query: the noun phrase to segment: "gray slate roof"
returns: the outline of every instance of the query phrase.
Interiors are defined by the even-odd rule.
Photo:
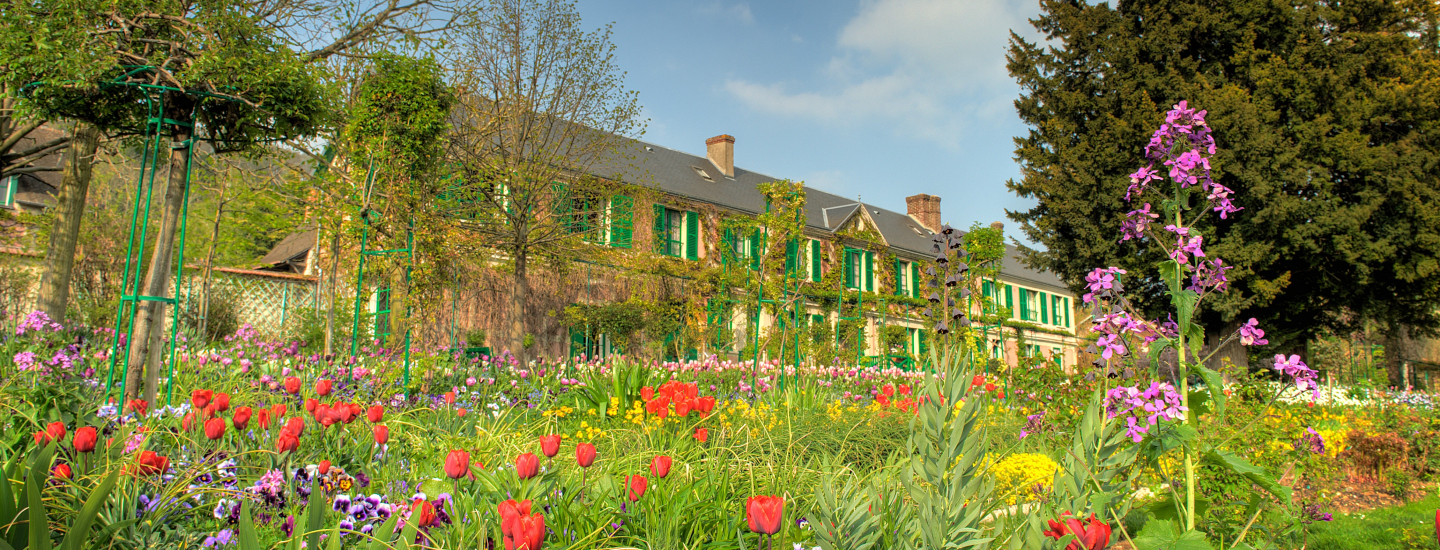
[[[733,178],[725,177],[707,158],[632,139],[622,159],[609,168],[614,174],[596,174],[609,177],[620,176],[629,183],[654,187],[663,192],[751,214],[763,213],[766,201],[757,188],[759,184],[782,179],[737,167]],[[902,256],[918,259],[931,257],[931,232],[907,214],[890,210],[868,203],[862,204],[885,241]],[[857,199],[835,195],[806,185],[806,232],[817,234],[833,234],[857,209]],[[1007,246],[1007,255],[1002,264],[1002,274],[1027,284],[1063,291],[1067,286],[1052,273],[1024,267],[1014,246]],[[607,171],[603,166],[597,172]]]

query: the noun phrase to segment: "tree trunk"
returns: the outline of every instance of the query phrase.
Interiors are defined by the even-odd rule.
[[[513,281],[510,295],[509,312],[509,330],[510,352],[523,364],[527,359],[523,343],[526,330],[525,305],[528,298],[527,259],[525,252],[519,251],[515,256]]]
[[[203,338],[208,342],[208,322],[209,308],[211,304],[211,295],[213,276],[213,270],[218,238],[224,207],[226,203],[227,182],[228,178],[221,177],[220,187],[216,213],[212,225],[212,231],[206,257],[204,273],[202,279],[202,289],[200,318],[198,324],[198,337]]]
[[[55,216],[49,239],[40,282],[38,309],[46,313],[51,319],[64,324],[79,232],[84,213],[94,159],[99,144],[100,132],[97,127],[84,123],[77,123],[73,133],[70,153],[63,172],[60,191],[57,198]]]
[[[1389,386],[1403,389],[1405,385],[1405,374],[1402,367],[1410,357],[1408,352],[1410,341],[1408,327],[1401,325],[1387,331],[1384,337],[1384,357]]]
[[[1226,323],[1221,331],[1207,330],[1205,350],[1202,351],[1202,356],[1214,352],[1206,366],[1222,374],[1226,380],[1232,380],[1235,375],[1247,372],[1249,368],[1248,357],[1248,351],[1240,342],[1238,338],[1232,339],[1223,345],[1220,344],[1238,331],[1244,323],[1237,319]],[[1226,358],[1234,367],[1225,367]]]
[[[144,296],[163,297],[169,287],[176,235],[185,198],[187,162],[187,148],[178,148],[171,151],[167,185],[162,205],[162,216],[152,255],[140,294]],[[126,384],[126,399],[134,397],[139,391],[138,383],[142,378],[146,358],[150,350],[150,339],[145,337],[152,329],[152,325],[163,325],[163,318],[159,315],[164,309],[157,307],[159,302],[146,300],[139,302],[135,316],[128,362],[130,369]],[[172,138],[174,142],[183,142],[191,138],[191,130],[187,128],[178,128]]]

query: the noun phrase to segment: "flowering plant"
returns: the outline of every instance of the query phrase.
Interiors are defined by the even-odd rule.
[[[1223,424],[1227,398],[1219,373],[1205,366],[1210,357],[1201,357],[1205,334],[1194,316],[1205,298],[1228,291],[1227,264],[1204,249],[1206,237],[1190,213],[1206,207],[1224,220],[1244,210],[1234,203],[1234,191],[1213,180],[1211,160],[1218,147],[1205,120],[1206,113],[1182,101],[1172,108],[1145,148],[1147,165],[1132,173],[1125,200],[1136,206],[1122,223],[1120,240],[1148,241],[1164,251],[1168,259],[1157,265],[1159,280],[1174,312],[1162,319],[1147,319],[1139,315],[1124,294],[1127,271],[1116,267],[1094,269],[1086,278],[1083,302],[1091,308],[1098,339],[1089,351],[1099,356],[1091,380],[1100,375],[1113,380],[1136,378],[1137,354],[1148,354],[1149,384],[1118,384],[1105,393],[1104,406],[1107,422],[1123,422],[1125,434],[1135,445],[1153,439],[1153,443],[1139,447],[1151,462],[1160,466],[1162,477],[1183,477],[1182,483],[1172,483],[1160,519],[1177,521],[1176,526],[1160,520],[1133,541],[1141,548],[1165,544],[1164,540],[1203,538],[1196,525],[1198,513],[1196,477],[1202,462],[1242,476],[1288,506],[1291,492],[1260,467],[1224,448],[1228,441],[1204,445],[1198,436],[1198,417],[1212,412]],[[1318,394],[1315,372],[1296,356],[1276,355],[1273,370],[1293,387]],[[1214,349],[1236,339],[1243,347],[1268,344],[1257,320],[1250,319]],[[1170,453],[1179,453],[1179,472],[1165,471],[1178,461],[1161,458]],[[1204,381],[1203,387],[1190,387],[1192,376]]]

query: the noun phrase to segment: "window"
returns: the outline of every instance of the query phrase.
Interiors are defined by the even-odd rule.
[[[0,187],[0,207],[11,208],[15,207],[16,198],[20,176],[15,175],[7,177]]]
[[[873,253],[868,251],[849,249],[845,250],[845,288],[867,291],[874,291],[873,262]]]
[[[1044,308],[1043,304],[1045,295],[1036,291],[1028,290],[1023,288],[1019,290],[1020,307],[1019,316],[1020,320],[1045,322],[1049,315],[1044,315]]]
[[[814,239],[810,239],[808,248],[809,252],[809,279],[814,282],[821,282],[822,274],[822,258],[821,245],[820,241]]]
[[[1064,368],[1064,357],[1063,350],[1058,347],[1052,347],[1050,357],[1053,362],[1058,366]]]
[[[919,356],[921,352],[920,348],[921,338],[921,333],[920,329],[914,328],[907,328],[907,351],[914,356]]]
[[[901,296],[914,296],[916,291],[915,279],[913,269],[914,264],[907,261],[895,260],[895,294]]]
[[[623,195],[616,195],[610,199],[606,212],[608,230],[603,241],[610,246],[618,248],[631,248],[633,239],[633,198]]]
[[[699,241],[699,220],[696,212],[671,209],[659,204],[654,204],[653,232],[655,240],[655,251],[663,255],[694,260],[698,259]]]

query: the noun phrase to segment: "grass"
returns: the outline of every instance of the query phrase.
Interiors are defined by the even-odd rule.
[[[1347,514],[1335,514],[1333,522],[1313,524],[1310,534],[1308,548],[1316,550],[1383,549],[1436,549],[1435,513],[1440,507],[1440,495],[1432,493],[1425,498],[1402,506]]]

